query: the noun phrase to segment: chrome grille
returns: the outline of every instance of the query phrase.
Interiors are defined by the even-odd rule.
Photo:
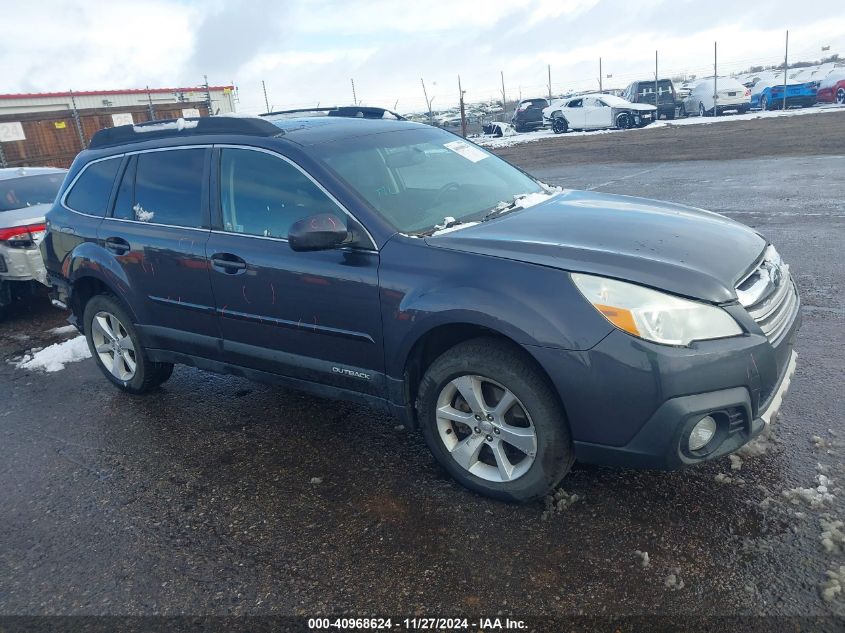
[[[768,246],[760,263],[737,287],[737,295],[740,302],[759,326],[771,343],[776,344],[788,330],[797,313],[799,302],[797,293],[789,271],[789,266],[783,263],[779,255],[773,246]]]

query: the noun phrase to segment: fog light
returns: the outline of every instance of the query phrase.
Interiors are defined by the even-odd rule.
[[[697,451],[703,448],[711,441],[715,434],[717,429],[717,425],[715,419],[709,415],[702,418],[693,428],[689,435],[688,446],[690,451]]]

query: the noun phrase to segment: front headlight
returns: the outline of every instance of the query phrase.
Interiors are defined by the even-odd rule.
[[[572,280],[583,295],[605,318],[618,328],[633,335],[661,344],[687,346],[693,341],[727,337],[742,334],[742,330],[733,318],[724,310],[718,307],[684,299],[633,284],[602,277],[578,273],[571,273]]]

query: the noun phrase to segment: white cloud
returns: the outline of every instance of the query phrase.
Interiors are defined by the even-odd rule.
[[[604,86],[623,87],[628,81],[653,73],[655,48],[659,49],[661,74],[706,73],[712,68],[712,42],[718,39],[721,72],[738,71],[751,65],[778,63],[782,58],[783,31],[791,28],[791,60],[820,58],[822,45],[831,45],[831,52],[845,53],[845,20],[837,0],[803,0],[799,11],[789,0],[774,0],[760,5],[724,0],[641,0],[635,4],[621,0],[490,0],[480,3],[433,0],[415,2],[322,0],[279,2],[271,0],[147,0],[141,5],[135,0],[48,0],[41,2],[7,2],[0,27],[0,92],[45,91],[199,84],[206,73],[211,83],[237,82],[241,109],[256,112],[265,108],[261,81],[265,80],[271,104],[277,108],[351,102],[350,79],[354,78],[358,98],[369,104],[380,104],[406,111],[424,106],[420,78],[424,77],[435,108],[451,106],[457,101],[457,74],[470,100],[493,98],[501,92],[499,71],[504,71],[508,96],[546,94],[547,64],[551,64],[553,89],[597,87],[599,55],[603,58],[603,72],[614,76]]]

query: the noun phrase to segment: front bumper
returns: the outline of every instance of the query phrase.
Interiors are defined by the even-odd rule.
[[[583,462],[634,468],[674,469],[726,455],[738,449],[764,430],[777,414],[795,371],[796,355],[792,348],[795,334],[800,325],[800,312],[775,347],[761,334],[695,343],[688,349],[655,345],[615,330],[591,350],[575,353],[536,348],[529,349],[550,375],[564,405],[572,434],[576,458]],[[707,414],[717,421],[717,435],[705,450],[692,453],[687,449],[691,428]]]

